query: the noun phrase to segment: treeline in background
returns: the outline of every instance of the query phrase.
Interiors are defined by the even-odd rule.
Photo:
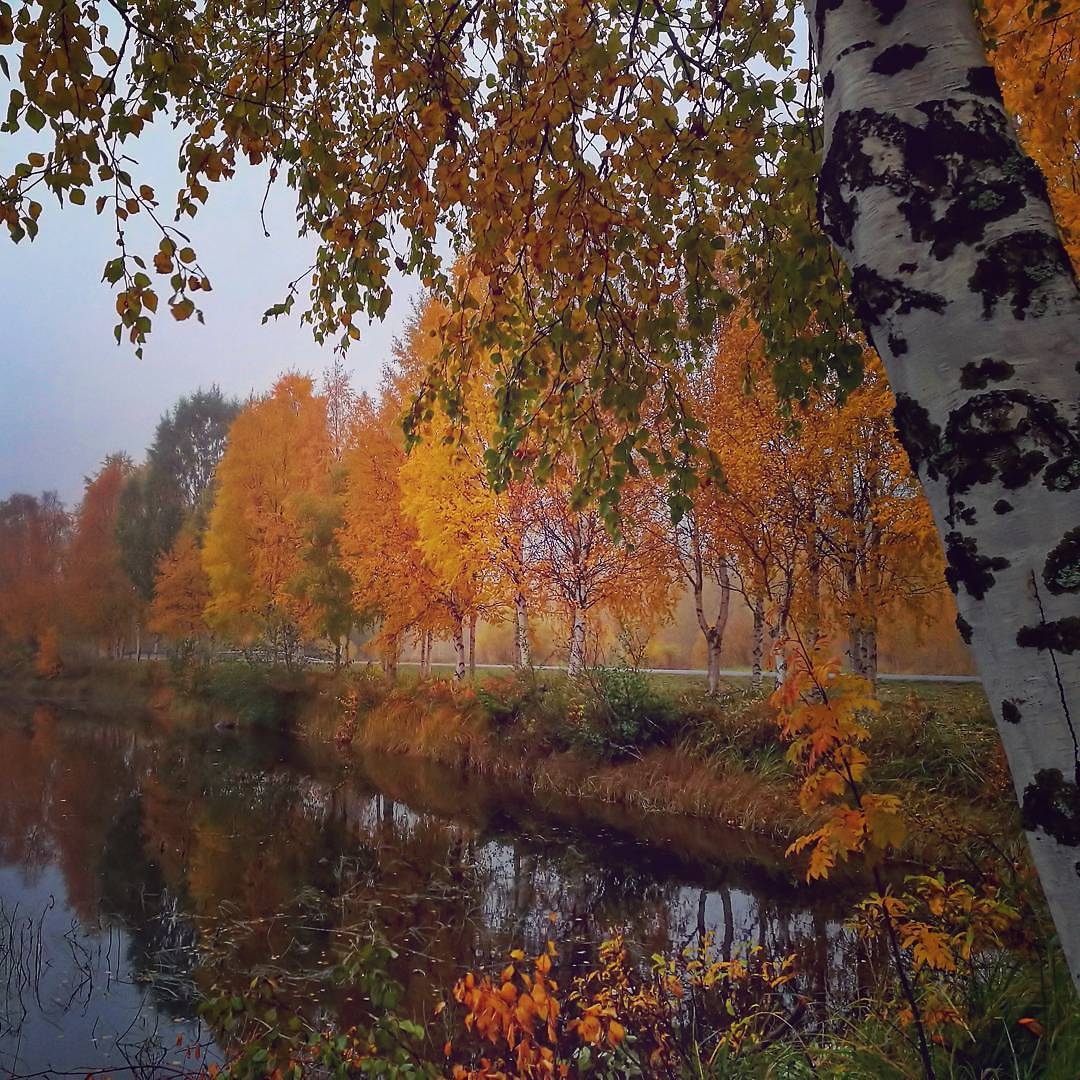
[[[6,665],[33,663],[41,675],[56,673],[67,659],[169,652],[182,661],[235,652],[291,666],[317,657],[340,664],[352,659],[451,665],[459,679],[477,664],[566,664],[572,674],[597,663],[708,670],[714,687],[721,667],[780,669],[789,644],[823,639],[858,672],[970,672],[929,511],[891,424],[893,399],[875,359],[868,357],[863,383],[845,398],[827,385],[794,404],[777,396],[751,320],[738,310],[729,317],[706,361],[678,373],[674,386],[693,410],[696,427],[666,434],[648,387],[642,393],[641,422],[657,440],[677,440],[687,463],[674,490],[668,473],[626,464],[616,513],[603,512],[583,497],[583,463],[573,446],[556,456],[532,451],[525,431],[503,484],[490,481],[495,425],[491,366],[472,356],[454,417],[435,407],[420,415],[415,440],[407,440],[401,421],[423,390],[425,374],[457,332],[445,307],[429,299],[419,305],[384,372],[379,395],[356,394],[340,361],[316,380],[293,372],[241,405],[214,388],[183,398],[163,417],[142,464],[116,452],[89,478],[80,506],[69,512],[54,494],[12,496],[0,504],[0,655]]]

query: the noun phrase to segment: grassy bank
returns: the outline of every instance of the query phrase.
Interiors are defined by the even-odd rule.
[[[29,664],[0,670],[0,701],[15,704],[49,704],[77,710],[105,711],[156,708],[167,708],[173,700],[174,691],[170,674],[164,662],[115,660],[68,664],[62,672],[49,678],[37,675]]]
[[[755,693],[745,680],[728,680],[718,698],[708,698],[701,683],[621,669],[598,670],[577,681],[551,671],[483,674],[461,685],[446,678],[421,679],[411,670],[390,685],[375,668],[293,670],[233,661],[176,671],[163,661],[111,662],[68,667],[61,675],[43,680],[28,669],[7,672],[0,682],[0,698],[92,710],[152,708],[183,724],[289,730],[369,751],[419,757],[459,770],[509,781],[540,796],[556,796],[716,821],[777,840],[789,840],[807,827],[796,802],[798,781],[787,759],[767,693]],[[951,836],[943,834],[942,823],[964,822],[966,829],[989,836],[1019,836],[1005,761],[980,686],[967,684],[882,684],[882,710],[869,721],[872,733],[868,748],[875,789],[899,795],[916,825],[907,853],[914,860],[938,861],[951,855]]]
[[[440,678],[420,681],[414,675],[391,687],[374,675],[352,677],[338,687],[339,709],[324,708],[304,721],[310,733],[369,751],[416,756],[464,771],[510,780],[535,792],[717,821],[786,842],[807,828],[797,800],[798,778],[788,761],[768,696],[753,692],[743,680],[729,682],[718,698],[707,698],[702,688],[676,689],[667,679],[614,669],[574,681],[550,672],[487,676],[461,686]],[[915,825],[905,856],[914,861],[948,861],[955,855],[953,825],[989,837],[1019,837],[1011,789],[997,734],[979,686],[893,683],[883,691],[881,712],[871,719],[868,749],[875,789],[900,796]]]

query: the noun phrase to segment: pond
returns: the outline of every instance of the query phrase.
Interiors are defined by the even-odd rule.
[[[26,1077],[122,1068],[146,1075],[181,1074],[221,1055],[213,1034],[199,1021],[198,1002],[216,988],[241,986],[254,974],[274,975],[312,1009],[348,1021],[349,995],[326,986],[326,960],[351,942],[379,935],[397,951],[393,974],[406,988],[406,1010],[422,1021],[465,971],[496,966],[513,947],[537,952],[554,939],[563,979],[590,964],[601,941],[619,931],[642,956],[679,949],[711,936],[726,957],[753,944],[800,956],[801,989],[819,1009],[855,999],[871,975],[842,922],[842,906],[833,895],[799,885],[775,848],[703,822],[630,812],[627,808],[532,798],[507,786],[407,758],[349,757],[319,743],[249,732],[173,730],[159,718],[104,717],[43,706],[0,711],[0,1072]]]

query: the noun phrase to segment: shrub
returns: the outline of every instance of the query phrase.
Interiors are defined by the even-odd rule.
[[[675,713],[672,702],[658,694],[645,674],[632,667],[593,668],[577,682],[578,693],[568,713],[566,727],[567,740],[572,748],[584,751],[608,761],[615,761],[637,756],[646,748],[671,743],[675,728]]]
[[[283,671],[241,661],[229,661],[213,665],[199,673],[193,693],[213,706],[226,711],[237,724],[267,727],[285,727],[292,718],[296,696],[301,689],[301,677]]]

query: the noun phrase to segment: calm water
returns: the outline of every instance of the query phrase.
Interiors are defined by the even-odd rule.
[[[136,1063],[154,1071],[196,1066],[217,1054],[212,1034],[197,1022],[197,1002],[210,987],[239,986],[254,974],[275,974],[314,1010],[349,1017],[347,995],[328,991],[318,972],[327,957],[376,930],[399,950],[394,975],[406,985],[408,1008],[420,1019],[463,971],[490,964],[514,947],[538,950],[549,936],[557,941],[562,978],[588,964],[599,941],[619,930],[646,955],[692,944],[708,932],[728,955],[752,943],[803,956],[802,992],[835,1005],[854,996],[866,972],[828,897],[797,886],[775,851],[699,823],[609,808],[527,799],[512,789],[405,759],[342,759],[332,748],[253,734],[172,731],[157,722],[112,719],[43,708],[0,712],[0,1073],[54,1075]]]

